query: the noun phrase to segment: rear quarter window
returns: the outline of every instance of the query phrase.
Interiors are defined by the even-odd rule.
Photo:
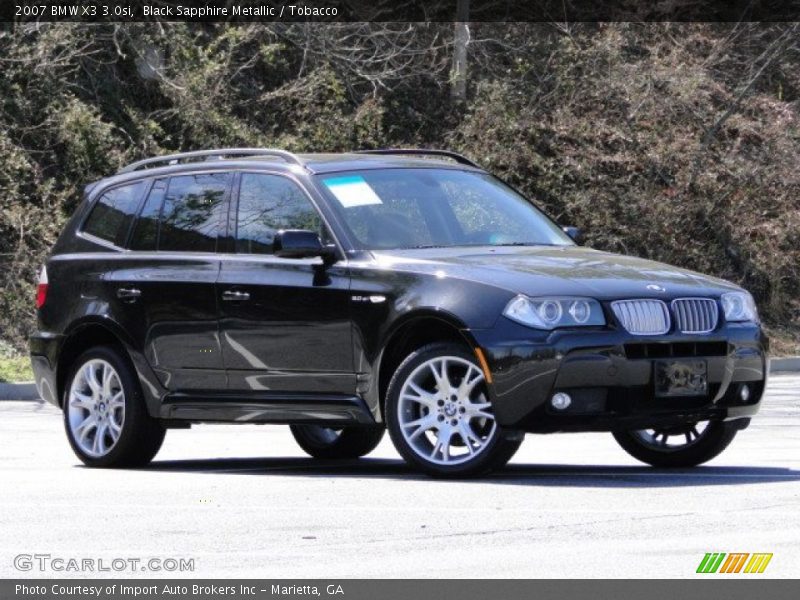
[[[82,231],[93,236],[121,247],[125,244],[131,221],[137,212],[144,186],[144,182],[140,181],[135,183],[116,187],[102,194],[96,202],[83,227]]]

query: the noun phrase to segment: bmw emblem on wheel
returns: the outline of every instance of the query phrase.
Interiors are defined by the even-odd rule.
[[[666,292],[665,288],[659,285],[655,284],[650,284],[645,287],[649,290],[660,292]]]

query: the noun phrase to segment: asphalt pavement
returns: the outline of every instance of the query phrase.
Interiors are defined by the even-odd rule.
[[[132,471],[93,470],[82,467],[72,453],[63,434],[60,411],[36,402],[0,402],[0,577],[115,576],[114,572],[39,571],[35,559],[32,571],[17,571],[14,557],[37,554],[64,559],[63,568],[71,558],[94,560],[95,569],[121,558],[194,559],[194,571],[167,575],[189,577],[320,578],[420,577],[427,578],[516,577],[728,577],[694,574],[705,552],[766,552],[774,555],[762,577],[800,577],[800,374],[772,376],[762,411],[722,455],[705,466],[691,470],[663,471],[640,465],[621,450],[609,434],[529,435],[513,462],[499,474],[475,481],[434,481],[406,469],[387,438],[371,456],[363,460],[324,464],[305,457],[285,426],[207,425],[169,432],[163,448],[150,468]],[[139,567],[126,577],[165,576]]]

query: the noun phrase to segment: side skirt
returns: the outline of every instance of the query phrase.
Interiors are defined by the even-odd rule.
[[[333,427],[360,425],[373,425],[375,421],[363,400],[356,396],[330,394],[326,395],[274,394],[252,397],[216,395],[210,397],[182,394],[170,394],[165,399],[160,410],[160,418],[166,421],[201,422],[254,423],[299,423],[323,425]]]

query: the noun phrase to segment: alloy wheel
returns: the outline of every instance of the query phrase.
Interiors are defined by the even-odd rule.
[[[654,450],[662,452],[668,452],[685,449],[696,444],[701,440],[708,429],[709,425],[708,421],[693,423],[674,427],[646,429],[633,432],[637,440],[642,444]]]
[[[101,359],[92,359],[85,363],[74,376],[67,399],[68,423],[73,438],[81,451],[92,457],[101,457],[106,455],[114,448],[120,437],[125,418],[125,396],[119,374],[109,362]]]
[[[328,427],[310,425],[306,427],[306,432],[313,441],[319,444],[325,445],[334,443],[339,438],[342,433],[342,429],[336,429]]]
[[[484,375],[478,367],[469,361],[455,356],[440,356],[422,363],[408,376],[401,389],[397,406],[397,413],[401,432],[409,447],[425,461],[439,465],[458,465],[474,459],[486,450],[490,442],[497,433],[497,425],[484,389]]]

